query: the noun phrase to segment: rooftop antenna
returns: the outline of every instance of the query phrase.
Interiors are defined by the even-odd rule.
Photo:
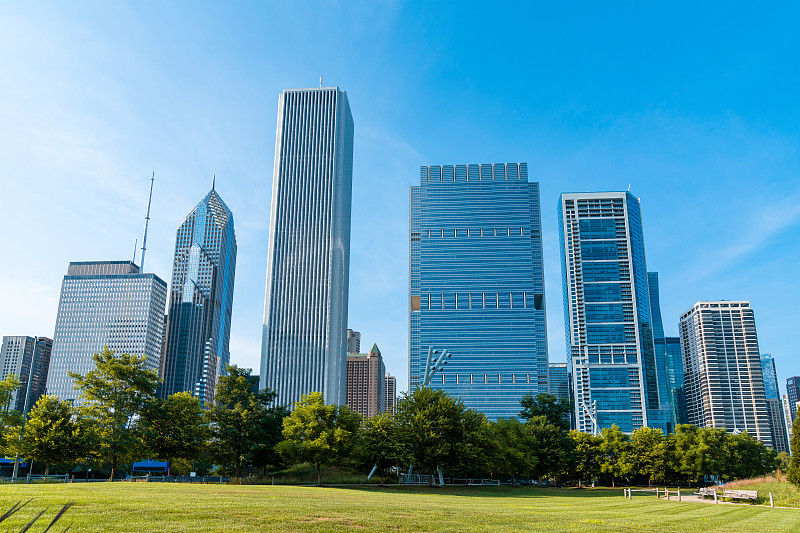
[[[322,75],[320,75],[319,80],[319,87],[322,88],[322,77],[323,79]]]
[[[630,183],[629,183],[628,187],[627,191],[628,190],[629,193],[632,184]]]
[[[146,243],[147,233],[150,217],[150,211],[154,178],[154,171],[151,178],[151,183],[148,204],[144,233],[142,250],[141,263],[139,272],[142,273],[144,272],[144,267],[146,248]]]
[[[135,242],[133,254],[133,258],[132,262],[135,264],[136,255],[137,251],[138,238],[134,240],[136,241]]]

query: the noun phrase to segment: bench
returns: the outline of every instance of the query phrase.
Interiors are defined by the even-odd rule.
[[[739,499],[744,500],[751,500],[755,501],[758,497],[758,491],[732,490],[725,490],[723,494],[723,498]]]
[[[716,495],[716,489],[709,487],[702,487],[704,488],[699,488],[697,493],[695,494],[702,498],[707,497],[712,497]]]

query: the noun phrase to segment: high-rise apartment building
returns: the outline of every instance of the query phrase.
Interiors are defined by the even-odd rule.
[[[659,278],[657,272],[647,272],[651,316],[654,341],[654,351],[656,367],[656,371],[661,408],[669,413],[667,424],[667,432],[673,432],[676,425],[686,423],[686,417],[682,360],[680,345],[680,339],[676,337],[665,337],[660,307],[660,299]]]
[[[277,390],[279,403],[291,405],[305,394],[315,391],[321,392],[327,404],[345,403],[345,366],[348,305],[353,137],[353,121],[346,93],[338,88],[284,90],[279,99],[267,267],[265,305],[261,358],[261,387]]]
[[[796,405],[800,400],[800,376],[795,376],[787,378],[786,383],[786,387],[787,391],[788,399],[791,405]],[[794,413],[792,419],[794,419],[795,417]]]
[[[539,183],[528,181],[527,163],[494,164],[434,165],[421,167],[420,185],[410,188],[409,386],[412,391],[423,384],[429,347],[450,352],[452,356],[430,385],[462,399],[467,407],[482,411],[490,420],[519,416],[521,397],[548,391],[548,370],[539,195]]]
[[[130,261],[101,261],[97,262],[71,262],[63,280],[56,322],[46,388],[49,395],[57,395],[60,399],[78,401],[79,393],[74,387],[74,380],[67,374],[71,372],[84,375],[94,369],[93,354],[100,352],[106,346],[118,353],[128,353],[146,357],[147,369],[159,372],[167,285],[156,274],[139,272],[139,267]]]
[[[347,341],[347,354],[360,354],[360,344],[361,336],[360,332],[355,331],[351,329],[347,329],[346,337]]]
[[[368,354],[348,354],[346,358],[346,405],[352,410],[359,413],[364,418],[370,418],[385,411],[386,403],[385,376],[385,366],[383,362],[382,354],[375,343]]]
[[[232,213],[213,187],[188,215],[177,231],[161,376],[160,396],[166,397],[177,392],[189,392],[203,403],[212,402],[219,377],[225,375],[225,368],[230,360],[229,343],[232,313],[237,246]]]
[[[746,431],[769,446],[773,445],[769,411],[767,405],[754,316],[750,303],[746,301],[701,301],[681,315],[679,328],[684,361],[686,396],[689,422],[700,427],[726,428],[729,432]]]
[[[384,412],[393,416],[397,402],[397,393],[396,378],[386,372],[385,377],[385,397],[386,399]]]
[[[657,427],[667,432],[670,415],[658,386],[665,379],[659,375],[655,355],[640,206],[638,199],[629,192],[601,192],[597,193],[565,193],[561,195],[559,210],[563,296],[565,317],[567,360],[572,378],[575,426],[580,431],[589,432],[615,424],[628,433],[642,426]],[[592,419],[595,411],[597,429]]]
[[[549,363],[548,380],[548,392],[557,397],[569,401],[570,399],[570,386],[569,371],[566,363]]]
[[[798,407],[797,403],[792,404],[789,400],[788,394],[784,394],[781,399],[784,420],[786,425],[786,431],[790,445],[791,445],[791,439],[793,435],[793,429],[792,429],[794,418],[796,418],[796,414]]]
[[[784,412],[783,405],[779,391],[778,381],[774,358],[769,353],[761,354],[760,360],[763,378],[765,395],[770,418],[770,427],[772,434],[773,446],[776,451],[789,453],[789,445],[788,434],[786,430],[786,421],[784,417]]]
[[[0,405],[0,409],[16,410],[22,412],[24,408],[32,362],[35,342],[34,338],[26,336],[3,336],[0,352],[0,381],[10,376],[15,376],[19,379],[20,387],[12,397],[8,406]]]

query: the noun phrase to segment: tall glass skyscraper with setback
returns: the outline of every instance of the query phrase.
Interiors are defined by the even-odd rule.
[[[412,391],[423,383],[429,346],[452,353],[448,363],[430,384],[462,399],[468,407],[484,412],[489,419],[517,417],[520,411],[520,399],[527,393],[548,392],[548,368],[539,194],[539,183],[528,181],[526,163],[421,166],[420,186],[410,187],[410,217],[409,386]]]
[[[232,313],[237,246],[232,213],[212,185],[212,189],[195,207],[178,229],[174,257],[164,356],[161,372],[162,382],[159,395],[166,397],[177,392],[190,392],[203,403],[212,402],[219,377],[226,374],[225,367],[230,361],[229,343]]]
[[[74,389],[74,380],[67,374],[71,372],[84,375],[94,368],[93,354],[98,353],[106,346],[118,353],[129,353],[145,357],[147,369],[158,373],[161,357],[167,284],[153,273],[139,273],[139,267],[130,261],[104,261],[100,262],[71,262],[63,280],[57,316],[46,389],[47,395],[56,395],[62,400],[79,400],[79,392]]]
[[[599,192],[595,193],[565,193],[561,195],[559,213],[562,277],[567,359],[572,377],[576,429],[591,433],[595,428],[591,415],[595,406],[598,428],[606,428],[615,424],[628,433],[642,426],[656,427],[666,432],[669,415],[659,394],[659,377],[656,363],[640,207],[638,199],[628,192]]]
[[[292,406],[304,393],[321,392],[327,404],[344,404],[347,340],[353,141],[354,126],[346,92],[335,88],[286,90],[280,95],[274,167],[261,358],[261,387],[277,390],[279,403]]]

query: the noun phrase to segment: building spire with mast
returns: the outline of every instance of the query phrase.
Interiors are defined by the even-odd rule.
[[[150,210],[152,197],[152,193],[154,180],[154,171],[151,178],[151,183],[149,196],[148,203],[144,233],[140,269],[140,273],[144,272],[145,255],[146,251],[146,245],[147,233],[149,224],[150,216]]]

